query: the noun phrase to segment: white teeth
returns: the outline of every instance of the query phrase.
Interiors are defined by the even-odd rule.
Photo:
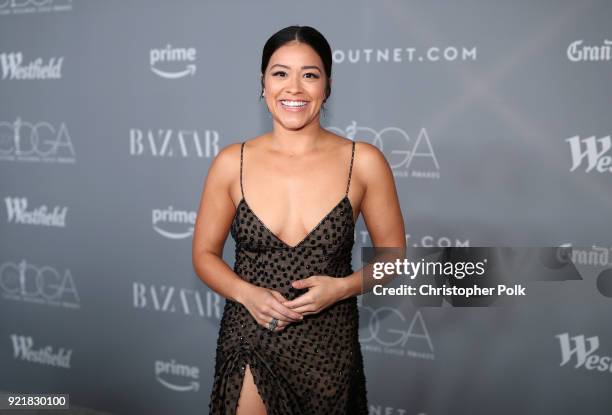
[[[284,100],[280,102],[285,106],[298,107],[304,106],[308,103],[304,101],[290,101]]]

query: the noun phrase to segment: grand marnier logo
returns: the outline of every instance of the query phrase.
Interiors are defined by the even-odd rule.
[[[177,79],[189,76],[194,76],[196,72],[196,49],[192,47],[186,48],[175,48],[168,44],[164,49],[151,49],[149,53],[150,68],[153,73],[165,79]]]
[[[577,40],[569,44],[566,53],[569,60],[573,62],[590,61],[612,61],[612,40],[605,39],[602,45],[583,45],[584,41],[582,40]]]

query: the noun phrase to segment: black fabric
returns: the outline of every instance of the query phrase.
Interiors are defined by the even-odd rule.
[[[220,327],[216,353],[214,381],[210,404],[210,414],[218,415],[235,414],[246,366],[249,365],[258,390],[270,415],[368,414],[363,360],[358,338],[359,317],[356,298],[352,297],[336,303],[317,314],[305,316],[303,321],[291,324],[279,332],[271,332],[257,323],[244,306],[230,300],[226,301]],[[314,275],[326,275],[339,278],[352,274],[351,258],[354,241],[354,228],[353,209],[348,195],[355,145],[353,141],[346,194],[297,245],[291,246],[273,234],[249,207],[242,192],[242,165],[244,142],[241,148],[241,170],[240,175],[242,198],[238,205],[231,227],[231,234],[236,243],[235,273],[250,283],[278,291],[291,300],[307,291],[294,289],[290,281]]]

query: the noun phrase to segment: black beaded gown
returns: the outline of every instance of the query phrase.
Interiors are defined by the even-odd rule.
[[[256,386],[269,415],[298,415],[367,414],[366,389],[362,355],[358,338],[359,318],[356,297],[350,297],[336,303],[317,314],[306,315],[302,321],[290,324],[279,332],[272,332],[259,325],[242,304],[227,299],[222,316],[217,343],[214,379],[209,407],[211,415],[235,415],[246,368],[248,364]],[[352,142],[352,152],[345,195],[298,244],[291,246],[272,233],[250,208],[244,197],[242,185],[243,141],[241,148],[240,183],[242,196],[231,225],[231,234],[236,244],[234,272],[250,283],[279,291],[285,298],[292,299],[308,291],[292,288],[291,281],[314,275],[325,275],[341,278],[353,273],[351,262],[354,239],[354,223],[352,206],[348,196],[355,146]]]

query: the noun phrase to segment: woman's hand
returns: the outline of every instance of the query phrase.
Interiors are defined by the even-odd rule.
[[[300,313],[290,309],[281,303],[288,300],[281,294],[274,290],[253,285],[245,294],[241,302],[257,322],[259,324],[267,329],[270,322],[273,318],[279,319],[275,331],[277,332],[283,330],[289,323],[300,321],[304,318]]]
[[[315,275],[304,279],[293,281],[292,286],[297,289],[309,289],[307,292],[292,300],[283,302],[284,306],[288,307],[294,311],[303,315],[316,314],[343,298],[345,288],[344,281],[340,278],[336,278],[323,275]]]

